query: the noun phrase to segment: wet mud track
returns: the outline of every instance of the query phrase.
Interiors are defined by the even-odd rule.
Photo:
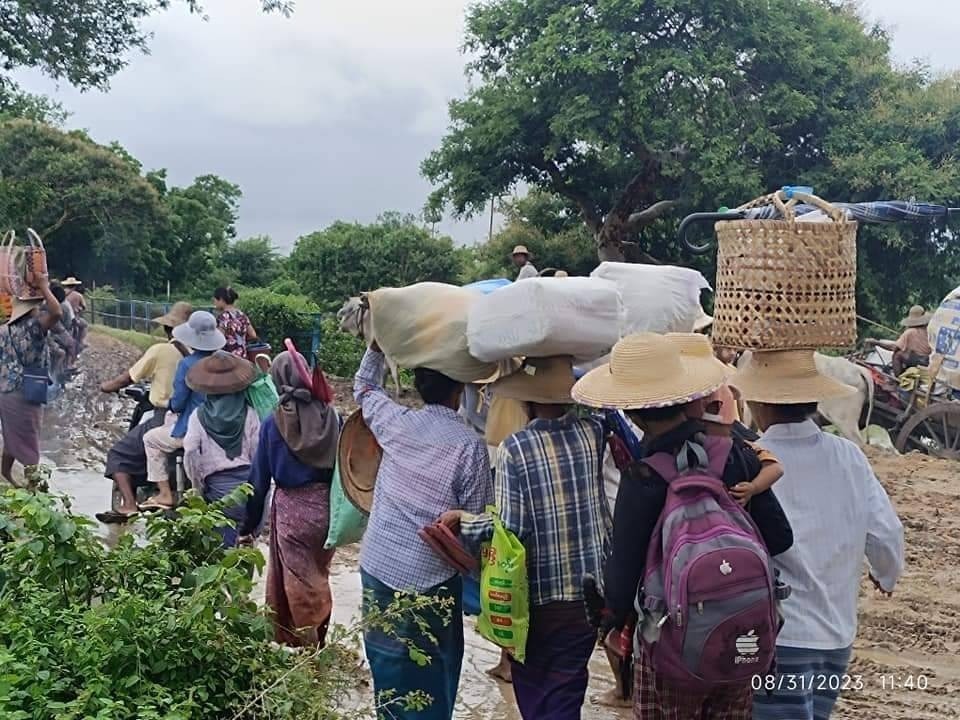
[[[903,457],[877,451],[870,454],[875,470],[891,496],[904,523],[907,542],[907,571],[893,598],[879,597],[865,581],[861,589],[860,626],[850,673],[862,677],[862,688],[844,693],[833,716],[842,720],[939,720],[960,717],[960,464],[913,455]],[[125,429],[133,403],[99,393],[99,383],[127,369],[140,352],[108,337],[91,333],[91,346],[83,357],[82,371],[59,401],[48,410],[44,425],[43,456],[57,466],[52,489],[71,496],[75,510],[91,516],[109,505],[110,482],[101,476],[106,451]],[[472,618],[465,619],[466,650],[456,718],[466,719],[518,719],[510,687],[495,681],[484,673],[497,662],[499,652],[476,634]],[[358,614],[361,595],[355,546],[338,551],[332,573],[336,623],[351,624]],[[593,704],[593,698],[612,687],[611,672],[599,651],[591,663],[591,683],[583,716],[586,720],[632,718],[630,710],[614,710]],[[352,409],[349,382],[333,381],[338,405],[344,412]],[[124,529],[100,526],[102,535],[108,542]],[[370,701],[369,683],[358,686],[358,701]]]

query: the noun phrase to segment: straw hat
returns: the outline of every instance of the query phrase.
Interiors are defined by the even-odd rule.
[[[901,321],[901,325],[906,328],[923,327],[928,325],[932,318],[932,314],[927,312],[923,306],[915,305],[910,310],[907,317]]]
[[[77,287],[83,285],[82,281],[81,281],[71,275],[60,283],[61,286],[66,288],[71,287]]]
[[[714,317],[707,314],[700,306],[698,317],[694,320],[693,332],[701,333],[708,328],[712,326],[714,322]]]
[[[174,304],[167,313],[153,320],[154,323],[165,327],[174,328],[187,322],[193,311],[191,303],[181,301]]]
[[[382,456],[382,451],[375,437],[366,424],[359,409],[352,413],[345,423],[340,434],[338,454],[338,464],[342,489],[349,500],[360,511],[369,515],[372,508],[375,484]]]
[[[572,358],[566,356],[542,358],[528,358],[520,370],[498,381],[490,386],[495,396],[533,403],[562,405],[572,403],[571,390],[574,384]]]
[[[608,409],[647,409],[683,405],[711,394],[725,381],[725,371],[715,365],[689,359],[681,354],[678,345],[664,336],[651,333],[640,333],[624,338],[614,346],[609,363],[590,371],[575,384],[573,391],[573,398],[583,405]]]
[[[747,366],[730,379],[730,383],[739,391],[745,400],[770,404],[796,404],[811,403],[849,395],[857,391],[853,388],[822,375],[817,369],[813,350],[786,350],[753,353]]]
[[[216,319],[211,313],[204,311],[195,311],[190,316],[187,322],[175,327],[173,331],[173,337],[192,350],[212,352],[222,349],[226,344],[225,336],[217,327]]]
[[[27,299],[13,298],[11,314],[7,324],[12,324],[41,306],[43,301],[39,299]]]
[[[532,253],[528,249],[525,245],[516,245],[512,252],[511,256],[521,255],[525,255],[529,258],[533,257]]]
[[[718,369],[727,378],[735,372],[735,368],[724,363],[715,356],[713,347],[709,339],[704,335],[697,333],[670,333],[664,336],[679,349],[681,355],[693,362],[700,363]]]
[[[554,276],[556,278],[564,278],[569,277],[569,275],[566,271],[562,270],[557,270]]]
[[[199,361],[189,370],[186,379],[187,384],[192,390],[210,395],[226,395],[243,392],[253,383],[257,376],[256,370],[252,363],[233,354],[221,350]]]

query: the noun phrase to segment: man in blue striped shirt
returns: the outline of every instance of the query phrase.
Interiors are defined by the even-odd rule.
[[[507,438],[499,448],[495,483],[498,509],[505,528],[514,533],[526,548],[530,607],[530,624],[524,664],[512,663],[514,693],[523,718],[579,719],[588,681],[587,665],[596,642],[596,632],[587,621],[584,606],[583,580],[587,574],[600,579],[613,525],[601,475],[604,435],[600,422],[579,416],[570,409],[574,380],[570,358],[528,359],[523,369],[491,386],[496,395],[526,402],[532,419],[527,427]],[[493,531],[491,517],[449,513],[442,520],[454,529],[459,526],[466,545],[478,554],[480,543],[491,538]]]

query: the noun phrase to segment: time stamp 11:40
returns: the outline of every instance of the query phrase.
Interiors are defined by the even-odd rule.
[[[755,691],[820,691],[855,692],[870,689],[886,691],[923,691],[928,689],[929,681],[927,675],[917,674],[880,674],[866,679],[863,675],[851,674],[797,674],[784,673],[767,675],[753,675],[752,686]]]

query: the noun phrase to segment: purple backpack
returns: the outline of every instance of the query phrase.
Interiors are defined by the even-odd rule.
[[[703,693],[729,685],[750,684],[752,676],[768,674],[774,666],[778,616],[773,566],[767,548],[750,516],[730,495],[721,478],[733,445],[729,439],[699,436],[688,442],[677,456],[660,452],[643,461],[667,482],[666,504],[651,538],[638,605],[642,619],[640,636],[656,674],[672,685]],[[698,460],[694,467],[685,467],[690,453]]]

